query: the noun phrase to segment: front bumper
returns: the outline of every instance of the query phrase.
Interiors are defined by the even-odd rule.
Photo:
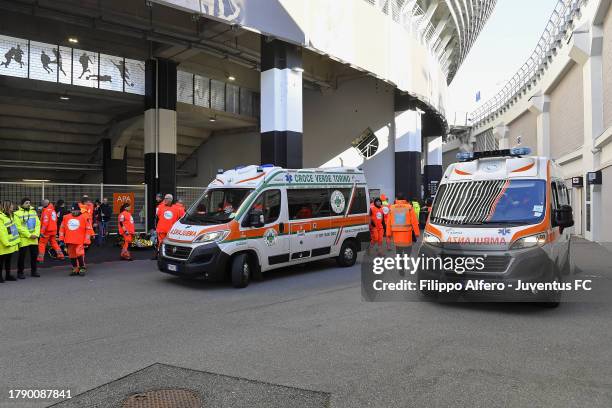
[[[541,292],[535,293],[527,291],[515,290],[520,282],[525,283],[541,283],[552,282],[555,276],[560,276],[556,265],[543,248],[532,248],[519,250],[505,251],[450,250],[423,243],[419,251],[419,256],[428,257],[471,257],[475,258],[480,257],[485,259],[484,263],[485,267],[482,271],[477,271],[458,273],[454,269],[450,271],[422,268],[418,271],[418,280],[436,280],[440,282],[462,283],[464,288],[467,281],[482,281],[486,283],[503,283],[505,287],[504,291],[484,292],[465,291],[461,295],[470,297],[485,298],[494,297],[498,300],[546,300],[551,296],[551,292]]]
[[[220,281],[225,279],[229,255],[223,252],[216,243],[205,244],[193,248],[186,259],[180,259],[166,254],[166,244],[164,243],[159,255],[157,264],[160,271],[176,276],[213,281]]]

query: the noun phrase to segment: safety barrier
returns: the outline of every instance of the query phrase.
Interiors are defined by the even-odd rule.
[[[24,197],[30,198],[34,207],[40,211],[42,199],[48,199],[54,203],[61,199],[65,202],[68,209],[75,202],[80,201],[83,196],[87,195],[94,201],[106,198],[113,209],[113,213],[107,230],[112,233],[117,232],[117,212],[123,202],[131,200],[134,220],[137,232],[147,232],[147,185],[86,184],[53,183],[47,182],[0,182],[0,200],[10,200],[17,206]],[[182,200],[187,209],[204,193],[205,187],[176,187],[176,198]]]
[[[196,200],[200,198],[205,189],[204,187],[176,187],[176,193],[177,199],[181,199],[183,202],[186,208],[189,208]]]
[[[79,184],[36,182],[0,182],[0,200],[10,200],[17,206],[24,197],[30,198],[34,207],[40,209],[42,200],[47,199],[54,203],[63,199],[68,209],[75,202],[79,202],[85,194],[94,200],[106,198],[113,209],[113,215],[108,226],[108,232],[117,232],[117,213],[122,203],[128,200],[132,202],[132,208],[136,230],[138,232],[145,232],[147,225],[146,185],[122,185],[100,184]]]

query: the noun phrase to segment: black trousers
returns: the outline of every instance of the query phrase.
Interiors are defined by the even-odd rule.
[[[7,279],[10,275],[11,269],[11,265],[12,253],[8,254],[0,255],[0,279],[2,279],[3,270],[7,271],[6,272]]]
[[[27,246],[21,247],[19,249],[18,263],[17,272],[19,274],[23,274],[26,254],[29,250],[31,273],[37,273],[37,264],[38,246],[39,245],[35,244]]]

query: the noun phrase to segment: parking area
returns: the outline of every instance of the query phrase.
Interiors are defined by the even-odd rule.
[[[129,263],[111,262],[91,266],[87,277],[68,277],[65,267],[44,268],[42,278],[0,285],[1,332],[0,341],[0,407],[48,407],[49,401],[18,401],[9,399],[10,389],[70,389],[73,396],[157,363],[330,394],[331,407],[402,407],[439,406],[482,407],[501,406],[612,407],[612,303],[569,303],[552,310],[529,304],[369,303],[361,300],[360,267],[337,268],[332,260],[268,273],[264,280],[237,291],[228,285],[188,282],[158,272],[152,260],[140,260]],[[610,252],[597,244],[575,239],[573,255],[579,273],[611,278]]]

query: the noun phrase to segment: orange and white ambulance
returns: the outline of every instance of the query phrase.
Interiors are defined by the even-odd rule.
[[[228,276],[235,287],[246,287],[252,277],[259,277],[262,272],[290,265],[327,258],[336,258],[340,266],[352,266],[362,245],[369,242],[368,212],[369,204],[368,190],[363,170],[348,168],[312,169],[291,170],[268,165],[252,165],[225,171],[220,170],[199,200],[190,207],[185,216],[174,225],[162,245],[157,265],[161,271],[179,276],[221,281]]]
[[[420,254],[429,257],[470,257],[484,259],[482,267],[472,271],[459,273],[451,270],[432,270],[422,269],[419,273],[419,279],[434,279],[450,281],[482,280],[492,282],[504,282],[510,288],[520,282],[561,282],[570,272],[570,227],[574,225],[570,197],[560,167],[546,157],[529,157],[530,148],[513,148],[515,149],[458,154],[459,162],[450,165],[443,176],[425,230]],[[542,293],[535,291],[527,294],[548,303],[552,306],[558,305],[561,291]]]

